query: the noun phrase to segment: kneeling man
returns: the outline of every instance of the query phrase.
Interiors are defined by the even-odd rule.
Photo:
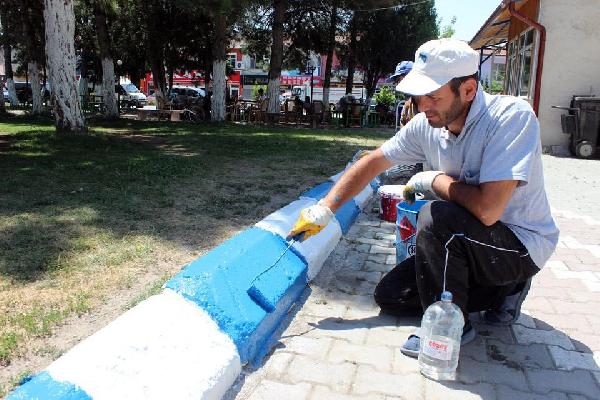
[[[414,199],[414,193],[430,192],[440,198],[421,207],[417,225],[416,254],[397,266],[384,277],[376,289],[375,298],[383,312],[398,314],[408,311],[407,289],[414,285],[420,301],[420,312],[439,299],[443,288],[453,293],[454,302],[461,308],[466,321],[463,333],[463,345],[473,339],[475,333],[468,321],[468,312],[485,311],[484,318],[489,323],[509,325],[518,318],[521,304],[528,290],[530,279],[546,262],[557,244],[559,232],[551,214],[544,186],[539,125],[536,116],[527,102],[512,96],[494,96],[483,92],[478,80],[479,54],[462,41],[450,39],[428,41],[417,50],[412,70],[399,84],[397,89],[412,96],[420,112],[392,138],[354,164],[318,204],[303,210],[290,235],[304,234],[304,238],[317,233],[330,221],[337,209],[361,191],[373,178],[393,165],[427,163],[433,170],[417,173],[405,186],[405,199]],[[419,349],[419,337],[413,334],[402,347],[403,354],[417,356]],[[407,271],[413,271],[413,282],[407,282]]]

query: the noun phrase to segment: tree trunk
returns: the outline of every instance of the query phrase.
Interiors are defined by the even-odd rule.
[[[0,114],[5,114],[6,112],[6,108],[4,99],[3,97],[0,101]],[[0,77],[0,87],[4,87],[5,83],[5,79],[2,77]]]
[[[224,121],[226,112],[226,98],[225,94],[226,88],[226,50],[227,50],[226,35],[227,23],[225,14],[220,13],[215,16],[215,34],[213,50],[213,90],[211,100],[211,121]]]
[[[350,35],[350,39],[349,50],[347,60],[347,71],[346,88],[345,90],[346,94],[351,94],[353,89],[353,79],[355,70],[356,62],[356,49],[357,45],[356,34],[356,15],[354,15],[351,20],[349,33]]]
[[[157,0],[147,2],[148,12],[147,29],[148,33],[147,44],[148,55],[153,79],[157,108],[162,109],[166,108],[167,104],[167,97],[164,58],[163,33],[161,32],[162,22],[162,18],[164,10]]]
[[[99,6],[98,2],[95,2],[94,11],[98,42],[102,67],[102,78],[101,93],[103,100],[105,117],[110,118],[118,118],[119,115],[117,101],[117,97],[115,93],[115,78],[114,63],[110,49],[110,38],[108,32],[108,27],[104,10]]]
[[[3,45],[4,51],[5,70],[7,90],[8,88],[9,100],[11,106],[17,106],[18,102],[14,80],[12,65],[12,48],[10,44],[6,43]]]
[[[323,102],[325,110],[329,110],[329,92],[331,81],[331,76],[333,57],[335,46],[335,38],[337,18],[337,1],[333,1],[332,5],[332,9],[330,21],[330,25],[328,35],[328,43],[327,56],[323,86]]]
[[[172,64],[170,64],[168,68],[168,86],[169,90],[172,89],[173,85],[174,75],[174,68]]]
[[[28,64],[28,74],[31,86],[32,98],[32,115],[41,115],[43,110],[42,97],[42,88],[40,82],[40,76],[37,62],[31,60]]]
[[[280,113],[281,106],[279,101],[280,89],[280,83],[281,69],[283,61],[283,33],[285,14],[287,4],[287,0],[273,0],[274,14],[274,18],[272,30],[272,41],[270,61],[269,72],[269,80],[267,92],[267,96],[269,100],[268,107],[268,113],[274,115]]]
[[[72,0],[44,0],[45,5],[44,10],[46,49],[47,63],[52,90],[51,100],[55,117],[57,131],[67,133],[82,132],[86,130],[85,120],[82,113],[75,80],[76,74],[76,67],[74,43],[75,20]]]

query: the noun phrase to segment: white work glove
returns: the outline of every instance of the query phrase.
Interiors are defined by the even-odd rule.
[[[437,176],[445,173],[442,171],[423,171],[425,172],[420,172],[411,177],[405,186],[403,192],[404,200],[410,204],[415,203],[415,194],[420,193],[422,194],[428,191],[433,191],[432,186],[433,182]]]
[[[317,204],[301,210],[300,215],[291,231],[289,233],[287,237],[288,240],[292,238],[302,241],[306,240],[309,237],[315,235],[325,228],[334,216],[334,213],[320,200]]]

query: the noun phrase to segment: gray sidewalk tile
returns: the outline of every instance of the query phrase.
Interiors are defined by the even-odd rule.
[[[532,329],[519,325],[513,325],[512,329],[519,344],[527,345],[536,343],[559,346],[569,350],[575,350],[574,346],[568,336],[563,332],[556,330],[546,330]]]
[[[596,399],[600,398],[600,388],[594,380],[589,371],[580,370],[570,371],[542,370],[526,370],[525,372],[534,392],[542,394],[553,391],[582,394],[591,398]]]
[[[267,376],[273,379],[281,379],[285,374],[286,370],[294,356],[293,354],[277,351],[267,359],[263,368]]]
[[[584,352],[596,352],[600,351],[600,336],[597,334],[590,334],[584,333],[577,331],[570,331],[569,334],[572,343],[577,351]]]
[[[509,366],[515,367],[519,366],[523,369],[529,368],[538,369],[542,368],[547,369],[552,369],[554,365],[546,346],[541,344],[517,345],[513,345],[489,338],[486,342],[486,348],[489,361],[493,363],[497,363]]]
[[[315,318],[310,321],[306,321],[306,332],[305,336],[314,338],[329,337],[337,339],[347,340],[349,343],[361,344],[365,342],[368,331],[369,325],[364,322],[352,320],[348,321],[348,320],[333,318],[327,318],[323,319]]]
[[[363,365],[358,367],[358,369],[352,391],[352,393],[359,395],[365,395],[371,393],[380,393],[405,399],[416,400],[420,400],[424,399],[424,378],[419,374],[411,374],[401,375],[390,373],[377,372],[373,367]]]
[[[321,338],[312,338],[301,336],[297,336],[284,340],[280,345],[276,354],[280,354],[282,352],[289,353],[293,353],[319,360],[325,360],[328,353],[333,343],[334,339],[325,337]]]
[[[371,346],[351,344],[343,341],[335,341],[327,359],[333,363],[348,362],[355,364],[367,364],[372,366],[377,370],[383,372],[390,372],[392,368],[393,350],[392,348],[384,346]]]
[[[250,395],[249,400],[279,400],[283,399],[290,400],[304,400],[309,398],[309,394],[311,390],[311,385],[307,383],[287,384],[267,380],[263,380]]]
[[[600,371],[600,367],[596,363],[593,354],[574,351],[567,351],[560,347],[553,346],[549,346],[549,352],[557,368],[563,370],[583,369],[596,371]]]
[[[592,326],[588,321],[585,315],[573,313],[562,314],[554,314],[536,311],[535,316],[538,321],[548,324],[550,327],[561,330],[576,330],[581,332],[592,333],[594,332]]]
[[[350,388],[352,384],[352,380],[355,374],[356,366],[351,363],[333,363],[315,360],[307,357],[297,356],[293,358],[288,370],[285,379],[292,383],[308,382],[317,383],[331,387],[334,391],[347,392]]]
[[[566,393],[551,392],[547,394],[538,394],[527,392],[517,391],[509,387],[502,385],[497,385],[496,390],[497,396],[497,400],[569,400]]]
[[[384,395],[381,394],[371,393],[367,395],[363,395],[357,396],[335,392],[328,387],[318,385],[315,388],[309,400],[386,400]],[[278,400],[286,400],[285,398]]]
[[[371,245],[370,253],[373,254],[377,254],[396,255],[395,248],[381,246],[379,245],[373,245],[372,247]]]
[[[394,348],[394,358],[392,368],[392,372],[395,374],[405,375],[408,374],[420,374],[420,370],[419,367],[418,362],[415,358],[410,358],[401,353],[400,348]]]
[[[311,302],[306,304],[301,310],[300,314],[305,314],[320,317],[330,317],[339,318],[343,317],[346,312],[347,308],[345,304],[338,303],[331,301],[322,300],[318,302]]]
[[[380,345],[394,347],[400,347],[411,333],[412,334],[419,324],[419,321],[414,321],[417,323],[413,325],[406,325],[395,327],[376,327],[369,330],[366,343],[367,346],[378,346]]]
[[[504,342],[508,344],[515,343],[515,340],[511,331],[511,328],[507,326],[494,326],[483,323],[477,323],[477,322],[472,325],[475,327],[477,334],[485,339],[490,338],[496,339]]]
[[[488,383],[482,383],[469,385],[465,385],[459,382],[438,382],[427,379],[425,381],[425,399],[464,400],[478,400],[482,399],[487,400],[492,400],[497,399],[493,385]]]
[[[529,388],[524,374],[520,367],[515,365],[508,366],[491,363],[483,363],[468,358],[464,358],[459,361],[457,380],[465,384],[488,383],[504,384],[518,390],[527,391]]]
[[[482,336],[477,336],[474,341],[466,345],[461,346],[460,353],[460,357],[469,357],[477,361],[483,362],[487,362],[488,358],[486,348],[486,340],[484,340]]]

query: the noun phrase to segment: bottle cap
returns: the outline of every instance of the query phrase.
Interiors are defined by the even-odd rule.
[[[444,291],[441,295],[441,300],[444,301],[452,301],[453,295],[452,297],[452,293],[448,291]]]

